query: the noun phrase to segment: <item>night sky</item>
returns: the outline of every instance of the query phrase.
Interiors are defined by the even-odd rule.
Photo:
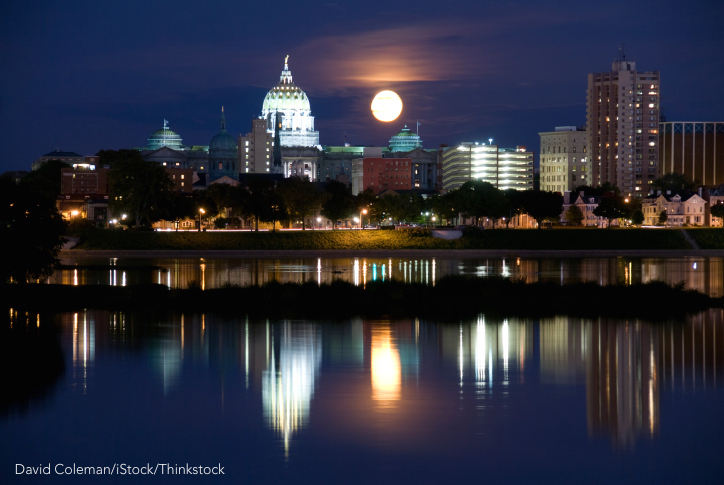
[[[116,1],[32,1],[4,3],[0,20],[0,57],[3,66],[0,87],[0,170],[29,170],[34,159],[56,148],[91,156],[99,150],[146,146],[148,136],[167,120],[187,145],[206,145],[217,131],[221,105],[225,106],[228,130],[233,136],[250,131],[252,118],[260,115],[265,93],[278,82],[286,54],[295,83],[307,93],[322,145],[351,144],[384,146],[406,124],[414,129],[418,120],[425,148],[490,138],[506,148],[524,144],[538,152],[540,131],[552,131],[556,125],[584,125],[587,73],[608,71],[621,43],[626,43],[626,57],[637,61],[637,70],[661,70],[662,111],[669,121],[724,121],[724,2],[715,0],[673,1],[534,1],[502,2],[408,0],[404,2],[369,0],[362,2],[308,1]],[[375,92],[389,88],[400,94],[405,108],[397,120],[386,124],[373,119],[369,107]]]

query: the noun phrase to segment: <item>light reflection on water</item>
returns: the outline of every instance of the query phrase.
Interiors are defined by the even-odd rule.
[[[54,273],[48,282],[73,285],[94,284],[124,285],[138,283],[152,283],[163,284],[173,288],[186,287],[191,282],[197,282],[201,288],[217,288],[225,284],[247,286],[275,281],[300,283],[313,281],[319,284],[341,279],[357,285],[364,285],[370,281],[393,279],[434,285],[439,278],[448,275],[502,276],[509,278],[523,278],[529,282],[556,281],[562,284],[586,281],[592,281],[603,285],[616,283],[631,284],[662,280],[670,284],[684,282],[687,288],[695,289],[715,297],[724,296],[724,257],[642,258],[629,258],[619,257],[568,259],[544,258],[490,258],[486,259],[466,258],[345,258],[267,259],[192,258],[178,259],[83,259],[62,261],[66,266]]]
[[[494,318],[484,315],[454,324],[417,320],[355,320],[339,323],[299,321],[250,321],[244,317],[225,319],[210,315],[176,315],[165,321],[150,321],[143,315],[96,311],[60,314],[61,344],[73,370],[62,385],[73,392],[60,392],[44,419],[84,419],[73,410],[89,408],[110,418],[120,409],[113,396],[124,396],[133,402],[166,403],[173,414],[158,421],[146,416],[150,409],[123,410],[140,423],[144,436],[122,435],[121,442],[135,442],[162,433],[164,440],[153,444],[161,455],[168,444],[186,440],[186,431],[172,422],[180,415],[195,414],[197,400],[203,399],[205,412],[197,418],[208,441],[221,443],[218,459],[230,460],[244,442],[266,450],[262,462],[310,463],[312,469],[328,461],[343,460],[351,445],[391,453],[433,453],[444,466],[445,455],[470,456],[470,467],[477,463],[477,455],[492,447],[515,453],[522,461],[533,462],[552,445],[584,457],[587,451],[601,460],[600,436],[610,449],[633,454],[643,441],[677,448],[683,432],[696,436],[711,425],[724,433],[720,424],[699,421],[697,406],[709,399],[720,399],[724,362],[724,312],[712,309],[678,322],[653,324],[639,320],[581,319],[562,316],[542,319]],[[10,325],[26,325],[37,317],[10,312]],[[226,427],[236,429],[238,419],[246,423],[232,441],[224,441]],[[51,446],[63,446],[64,435],[47,434]],[[26,436],[20,423],[16,434],[32,449],[32,434]],[[323,443],[330,448],[320,457],[314,451]],[[614,452],[605,466],[620,466]],[[245,466],[254,467],[254,456],[244,458]],[[51,317],[38,318],[39,325],[49,325]],[[720,439],[710,453],[723,451]]]

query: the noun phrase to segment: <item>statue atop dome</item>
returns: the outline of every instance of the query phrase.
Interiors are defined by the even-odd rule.
[[[264,99],[261,118],[265,119],[268,133],[274,136],[276,129],[276,114],[280,115],[282,128],[280,132],[281,146],[310,147],[319,145],[319,133],[314,130],[314,119],[311,115],[310,103],[308,97],[298,86],[294,85],[288,65],[289,54],[285,58],[284,69],[281,74],[279,83],[269,91]]]

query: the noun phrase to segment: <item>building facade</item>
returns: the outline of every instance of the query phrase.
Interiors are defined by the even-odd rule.
[[[597,186],[609,182],[618,186],[623,195],[642,198],[648,194],[653,180],[657,178],[659,158],[660,71],[636,71],[636,62],[626,61],[624,55],[614,61],[610,72],[588,74],[587,115],[588,145],[591,161],[591,178],[588,185]]]
[[[642,201],[642,211],[644,215],[644,224],[649,225],[659,225],[660,216],[661,212],[666,212],[667,219],[664,225],[669,226],[681,226],[685,225],[698,226],[704,226],[708,223],[709,215],[707,209],[707,202],[700,196],[696,194],[659,194],[649,196]]]
[[[490,145],[468,142],[464,142],[456,146],[446,147],[442,153],[442,188],[447,191],[459,188],[466,182],[470,180],[480,180],[488,182],[501,190],[511,189],[522,190],[532,190],[534,174],[534,154],[521,146],[514,149],[501,148],[496,145]]]
[[[319,132],[314,130],[314,118],[311,114],[310,103],[306,94],[294,84],[291,73],[288,67],[288,55],[285,60],[285,64],[278,84],[268,92],[264,100],[261,117],[266,121],[267,132],[273,137],[276,130],[276,116],[278,112],[281,116],[281,125],[280,136],[281,146],[294,147],[307,147],[319,145]]]
[[[273,136],[267,130],[267,122],[263,119],[254,119],[252,122],[252,131],[244,136],[239,136],[238,143],[238,148],[239,166],[242,173],[270,173],[270,167],[273,144]]]
[[[581,185],[589,185],[590,161],[587,151],[587,133],[585,128],[572,126],[556,127],[554,132],[547,132],[539,133],[540,139],[540,190],[546,191],[559,192],[571,191]]]
[[[702,185],[711,187],[724,183],[724,122],[660,122],[659,127],[660,161],[660,176],[675,172],[686,176]]]
[[[367,158],[355,159],[352,164],[352,193],[355,195],[369,188],[376,194],[386,190],[409,190],[413,188],[413,164],[410,158],[375,158]]]
[[[50,160],[59,160],[70,165],[81,163],[85,163],[85,157],[74,152],[69,152],[61,151],[57,149],[40,157],[33,162],[31,166],[31,170],[37,170],[46,162]]]

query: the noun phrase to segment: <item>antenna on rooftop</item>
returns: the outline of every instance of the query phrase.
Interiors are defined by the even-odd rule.
[[[625,61],[625,49],[626,43],[621,43],[619,46],[619,58],[621,61]]]

